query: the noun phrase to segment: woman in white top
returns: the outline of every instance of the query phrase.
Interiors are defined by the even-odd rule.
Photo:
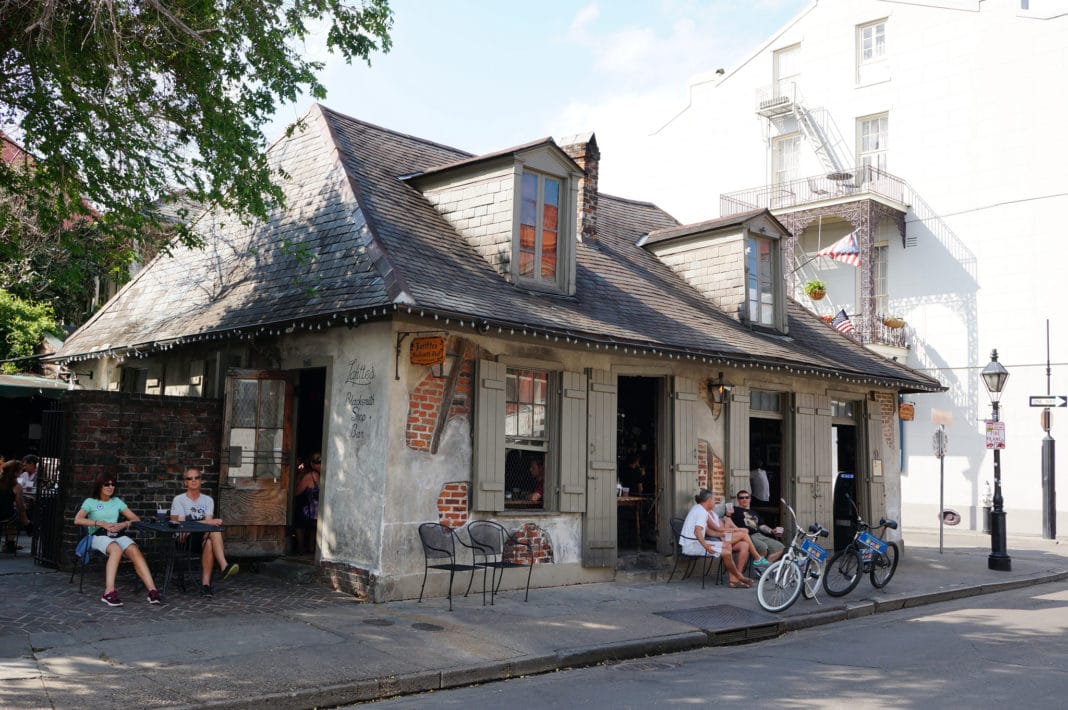
[[[709,528],[710,515],[715,502],[714,493],[703,488],[695,497],[695,504],[690,510],[684,522],[679,542],[684,554],[697,556],[706,555],[720,558],[727,570],[730,579],[728,586],[732,588],[747,588],[752,586],[752,581],[740,574],[739,568],[744,567],[749,555],[748,545],[743,544],[737,545],[729,541],[721,539],[710,539],[705,535]],[[739,561],[735,563],[733,551],[738,551]]]

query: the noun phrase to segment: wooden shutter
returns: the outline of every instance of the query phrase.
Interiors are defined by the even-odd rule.
[[[588,450],[585,473],[586,481],[586,514],[583,520],[583,565],[589,567],[614,567],[616,563],[617,523],[616,509],[618,388],[616,375],[604,370],[589,370],[587,435],[588,439]]]
[[[832,442],[830,401],[827,396],[808,393],[797,393],[794,398],[794,487],[792,504],[799,518],[798,522],[804,528],[817,521],[827,526],[831,525],[833,473],[831,469],[831,450]],[[788,497],[787,489],[783,488],[783,495]]]
[[[585,375],[579,373],[563,372],[562,377],[561,416],[559,470],[559,510],[563,512],[584,512],[586,507],[587,396]]]
[[[883,467],[881,443],[882,423],[878,403],[866,400],[865,404],[864,421],[866,451],[857,457],[863,461],[868,503],[867,520],[874,526],[886,513],[885,474]]]
[[[478,366],[473,457],[472,503],[474,511],[504,511],[505,465],[505,395],[507,367],[503,364],[487,360],[479,360]]]
[[[675,500],[672,509],[675,513],[680,513],[689,509],[693,502],[693,496],[697,489],[698,460],[697,453],[697,426],[695,412],[698,397],[696,380],[676,376],[673,380],[672,402],[673,406],[673,465]]]
[[[727,411],[729,435],[726,454],[728,459],[725,464],[729,474],[728,489],[725,493],[729,496],[736,491],[750,488],[749,478],[750,464],[749,458],[750,440],[750,388],[737,386],[730,391],[729,406]]]

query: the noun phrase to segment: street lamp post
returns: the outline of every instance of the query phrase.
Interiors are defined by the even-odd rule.
[[[988,568],[997,571],[1011,571],[1011,559],[1007,552],[1005,515],[1001,484],[1000,448],[994,447],[994,493],[990,524],[991,536],[991,553],[988,558]],[[991,354],[991,362],[982,370],[981,375],[990,396],[994,422],[999,422],[999,401],[1009,373],[998,361],[998,355],[996,349]]]

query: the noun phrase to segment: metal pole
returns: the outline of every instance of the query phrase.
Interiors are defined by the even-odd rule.
[[[994,486],[993,509],[991,515],[991,553],[988,558],[988,568],[997,571],[1011,571],[1011,559],[1007,553],[1006,528],[1005,512],[1003,508],[1003,500],[1001,482],[1000,449],[994,448]],[[992,404],[993,410],[993,421],[999,421],[999,402],[995,400]]]
[[[1043,538],[1048,539],[1056,539],[1056,514],[1055,473],[1055,440],[1047,433],[1042,442],[1042,476],[1043,498]]]
[[[944,503],[944,472],[945,440],[944,436],[945,429],[945,425],[940,425],[940,429],[938,433],[939,437],[940,482],[940,503],[939,526],[939,552],[943,555],[945,510]]]

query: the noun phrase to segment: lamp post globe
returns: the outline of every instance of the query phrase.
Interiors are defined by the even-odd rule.
[[[997,571],[1011,571],[1011,559],[1007,552],[1005,515],[1001,483],[1000,448],[994,448],[994,492],[990,523],[991,539],[991,552],[988,558],[988,568]],[[982,369],[981,376],[990,396],[992,407],[992,418],[995,422],[999,421],[999,402],[1009,374],[1005,367],[999,363],[996,348],[991,353],[991,362]]]

